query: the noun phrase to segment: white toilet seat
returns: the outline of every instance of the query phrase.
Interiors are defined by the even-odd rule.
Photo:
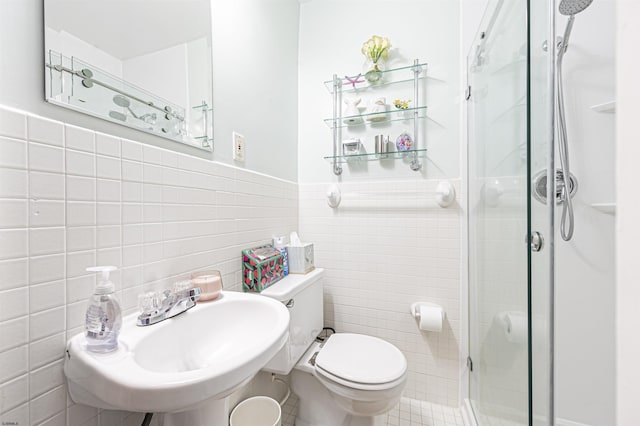
[[[382,391],[395,388],[396,386],[404,384],[407,375],[403,375],[394,381],[380,384],[366,384],[349,381],[334,375],[316,366],[315,372],[317,373],[316,376],[322,376],[322,379],[330,381],[337,385],[356,390],[371,391]]]
[[[318,354],[315,361],[315,372],[320,376],[338,385],[349,388],[367,391],[382,391],[395,388],[405,382],[407,366],[406,359],[400,350],[393,345],[381,339],[365,335],[346,333],[338,333],[330,336]]]
[[[347,424],[368,424],[374,421],[374,417],[385,413],[392,409],[399,401],[407,380],[407,366],[406,359],[400,350],[384,340],[359,334],[337,333],[329,337],[321,347],[319,343],[313,344],[296,365],[291,384],[293,391],[299,394],[301,402],[299,415],[308,423],[300,422],[304,426],[342,424],[345,418],[340,416],[355,416]],[[323,418],[327,416],[326,410],[333,402],[341,411],[332,411],[337,417],[327,421]]]

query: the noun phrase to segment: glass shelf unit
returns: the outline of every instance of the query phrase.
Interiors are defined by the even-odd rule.
[[[339,163],[348,163],[362,161],[376,161],[393,160],[409,158],[426,158],[427,149],[415,149],[417,150],[399,151],[388,152],[383,154],[369,153],[363,153],[347,155],[326,156],[322,157],[329,162],[337,161]]]
[[[410,108],[403,110],[391,110],[384,113],[378,112],[361,114],[354,116],[336,117],[337,127],[355,127],[369,125],[381,125],[388,122],[413,120],[415,116],[414,112],[418,112],[417,118],[426,118],[426,106],[421,106],[419,107]],[[362,117],[362,123],[354,123],[348,124],[343,121],[345,120]],[[323,120],[329,128],[333,128],[333,118],[328,118]],[[375,120],[367,120],[367,117],[377,116],[381,116],[384,115],[385,119]]]
[[[426,64],[414,59],[413,64],[381,71],[382,76],[381,81],[374,83],[369,83],[363,75],[340,77],[334,74],[333,79],[323,82],[332,97],[333,112],[332,117],[324,120],[332,133],[332,139],[333,155],[324,158],[332,163],[334,175],[340,175],[343,170],[341,164],[354,161],[371,161],[389,159],[402,159],[407,158],[410,162],[410,169],[414,171],[420,170],[422,166],[421,157],[427,150],[418,148],[420,140],[419,131],[421,119],[427,118],[427,107],[424,102],[420,102],[421,90],[425,88]],[[376,127],[395,121],[411,121],[413,125],[413,145],[415,149],[408,152],[390,152],[384,157],[374,154],[363,154],[340,155],[341,150],[340,141],[344,139],[344,133],[349,133],[350,129],[355,129],[369,128],[371,132],[377,131]],[[394,109],[390,106],[388,111],[367,112],[363,114],[354,115],[350,114],[342,116],[343,93],[351,92],[358,95],[365,94],[374,95],[377,99],[375,103],[384,102],[384,98],[388,99],[392,96],[399,96],[395,99],[410,99],[414,106],[405,110]],[[393,92],[403,93],[402,97],[398,94],[391,95],[388,90],[393,83]],[[361,123],[344,123],[350,119],[361,119]]]
[[[420,64],[404,66],[381,71],[382,75],[381,81],[374,84],[368,82],[364,77],[364,73],[357,75],[348,76],[338,79],[342,92],[350,92],[366,90],[385,86],[391,84],[414,81],[413,70],[418,69],[421,71],[425,71],[428,63],[418,63]],[[333,93],[334,80],[326,80],[324,84],[329,93]],[[418,79],[423,79],[427,77],[425,72],[420,72]]]

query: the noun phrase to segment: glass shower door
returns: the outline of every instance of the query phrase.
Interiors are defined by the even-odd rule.
[[[548,2],[490,0],[467,60],[470,95],[468,103],[469,253],[469,325],[470,377],[469,402],[478,425],[516,425],[551,424],[552,401],[550,315],[552,311],[552,269],[553,241],[551,207],[532,200],[532,171],[551,170],[549,149],[552,145],[552,122],[550,118],[553,111],[553,45],[549,49],[545,40],[549,39]]]

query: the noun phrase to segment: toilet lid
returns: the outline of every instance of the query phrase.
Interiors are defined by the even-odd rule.
[[[381,384],[396,381],[405,374],[407,366],[405,357],[397,347],[379,338],[364,335],[344,333],[330,335],[316,358],[316,366],[325,371],[335,376],[350,382],[366,384]]]

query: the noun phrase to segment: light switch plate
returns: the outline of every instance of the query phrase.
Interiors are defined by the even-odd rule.
[[[245,137],[237,132],[232,132],[233,146],[233,160],[241,162],[245,160]]]

